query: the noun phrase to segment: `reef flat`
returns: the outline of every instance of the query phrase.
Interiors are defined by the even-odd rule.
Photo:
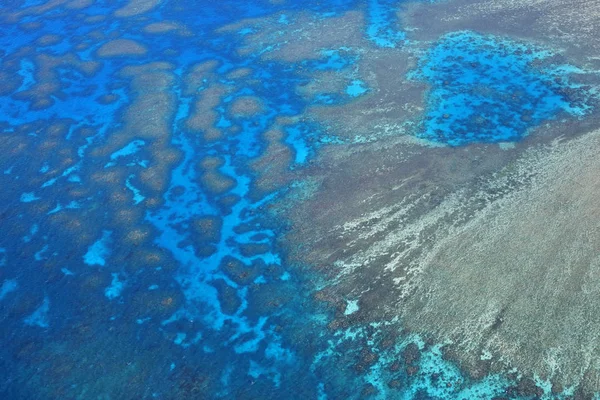
[[[600,6],[595,2],[479,0],[410,1],[392,0],[249,1],[131,0],[13,0],[0,4],[0,228],[0,397],[8,399],[181,399],[591,399],[600,394],[598,287],[600,238],[597,203],[600,138]]]

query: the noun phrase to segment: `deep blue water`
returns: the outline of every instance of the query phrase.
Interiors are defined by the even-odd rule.
[[[353,76],[342,93],[320,93],[309,101],[295,89],[309,81],[305,71],[335,71],[354,67],[360,58],[357,49],[322,48],[321,57],[297,62],[263,61],[257,53],[239,54],[245,36],[253,32],[249,20],[278,14],[277,29],[282,29],[302,11],[321,21],[355,10],[365,15],[364,36],[375,49],[397,51],[408,44],[396,13],[400,0],[274,2],[225,0],[219,2],[166,0],[139,16],[119,17],[113,13],[127,2],[95,1],[79,8],[65,0],[45,9],[35,8],[46,1],[11,1],[0,6],[0,62],[1,198],[0,275],[0,392],[5,399],[114,398],[319,398],[492,398],[515,386],[514,378],[493,374],[475,380],[442,355],[441,344],[431,344],[414,335],[387,337],[386,327],[399,321],[361,321],[339,329],[328,327],[335,311],[315,298],[319,273],[286,257],[286,244],[281,242],[290,225],[268,209],[284,199],[290,188],[304,187],[301,171],[317,158],[321,147],[344,144],[329,127],[299,118],[311,104],[343,105],[369,95],[372,89],[362,80]],[[471,32],[456,32],[431,44],[407,79],[427,83],[427,109],[418,123],[418,137],[451,146],[520,140],[533,127],[562,115],[578,118],[589,112],[588,95],[580,90],[576,97],[566,97],[565,89],[578,89],[568,78],[577,68],[556,63],[534,64],[551,56],[550,52],[507,38],[490,37]],[[276,141],[291,152],[288,169],[295,179],[260,186],[256,164],[270,147],[264,133],[279,126],[278,118],[291,118]],[[145,51],[100,57],[99,48],[116,38],[134,40]],[[142,31],[150,22],[172,21],[182,27],[158,34]],[[261,103],[249,112],[231,112],[231,105],[243,97]],[[209,124],[189,122],[199,99],[217,99],[197,114]],[[360,306],[349,301],[345,313],[352,314]],[[194,68],[203,63],[214,65],[194,75]],[[241,79],[229,75],[243,68],[249,69]],[[241,22],[239,28],[224,31],[218,28]]]

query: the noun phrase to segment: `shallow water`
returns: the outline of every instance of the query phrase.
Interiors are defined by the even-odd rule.
[[[562,141],[577,140],[597,128],[598,62],[576,52],[569,41],[555,45],[547,34],[483,31],[465,15],[454,15],[465,27],[438,15],[469,1],[411,2],[389,0],[249,1],[128,0],[124,1],[14,0],[0,4],[0,126],[2,186],[0,252],[0,397],[10,399],[248,398],[261,399],[432,398],[436,399],[567,398],[600,392],[589,373],[552,376],[545,366],[531,367],[498,348],[454,346],[457,328],[405,316],[428,299],[429,254],[495,204],[529,186],[542,167],[529,161],[560,150]],[[443,31],[432,40],[417,22],[434,23]],[[507,13],[519,13],[501,2],[496,5]]]

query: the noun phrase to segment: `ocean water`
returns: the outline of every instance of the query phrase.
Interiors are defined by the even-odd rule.
[[[530,128],[557,117],[560,111],[573,116],[583,116],[589,109],[586,98],[590,94],[577,92],[571,97],[564,92],[569,89],[578,89],[580,85],[569,82],[569,76],[578,69],[569,65],[557,65],[548,60],[553,56],[552,52],[501,38],[482,36],[472,32],[456,32],[443,37],[435,47],[429,51],[414,73],[416,79],[423,79],[432,85],[429,95],[429,111],[426,116],[421,137],[431,140],[457,146],[475,142],[508,142],[518,140],[528,133]]]
[[[414,101],[419,110],[406,121],[412,129],[394,134],[422,149],[519,142],[545,123],[562,120],[583,121],[595,110],[595,88],[577,78],[589,72],[559,56],[561,50],[515,38],[464,30],[452,31],[429,43],[412,39],[401,15],[409,3],[393,0],[248,1],[132,0],[123,1],[47,0],[11,0],[0,3],[0,177],[2,181],[0,221],[0,397],[4,399],[321,399],[378,398],[417,399],[568,398],[574,388],[554,389],[548,379],[509,368],[474,374],[443,351],[449,343],[437,343],[420,332],[404,331],[400,317],[383,320],[364,318],[360,294],[333,301],[337,279],[309,260],[297,258],[305,243],[292,240],[295,229],[287,213],[322,189],[309,172],[323,165],[321,155],[364,142],[333,124],[312,116],[318,111],[335,109],[349,121],[358,102],[374,97],[384,84],[364,72],[363,63],[388,54],[406,54],[414,60],[400,79],[421,89]]]

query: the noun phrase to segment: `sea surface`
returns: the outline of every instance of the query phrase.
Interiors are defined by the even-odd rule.
[[[1,0],[0,11],[0,399],[588,399],[599,393],[600,319],[593,307],[600,299],[600,237],[595,206],[600,94],[599,8],[592,3],[453,0]]]

